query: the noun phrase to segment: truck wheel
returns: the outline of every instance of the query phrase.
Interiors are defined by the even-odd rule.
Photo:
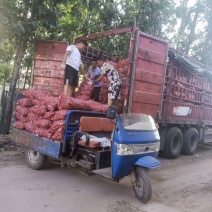
[[[164,147],[163,154],[166,158],[173,159],[177,158],[180,154],[183,146],[183,137],[182,133],[180,129],[176,127],[172,127],[174,128],[170,128],[166,134],[165,142]]]
[[[29,167],[35,170],[39,170],[43,168],[47,159],[47,156],[44,155],[34,150],[26,149],[25,152],[25,158],[27,163]]]
[[[140,167],[136,167],[135,170],[135,180],[136,180],[133,184],[133,189],[137,198],[143,203],[144,203],[148,202],[151,198],[152,194],[152,189],[150,179],[148,173],[146,169]]]
[[[198,146],[199,140],[199,135],[198,131],[194,128],[190,128],[186,130],[183,135],[183,140],[184,138],[182,151],[181,153],[185,155],[193,155],[196,151]]]

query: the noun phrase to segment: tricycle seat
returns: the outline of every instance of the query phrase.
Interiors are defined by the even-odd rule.
[[[96,117],[81,117],[80,122],[80,126],[79,131],[89,133],[87,134],[92,134],[93,136],[100,137],[105,137],[110,138],[111,136],[111,134],[114,128],[114,123],[110,122],[112,121],[106,118]],[[101,146],[101,142],[95,141],[90,140],[88,146],[86,147],[93,148],[100,148]],[[78,140],[78,145],[82,146],[86,146],[86,141],[82,140]]]

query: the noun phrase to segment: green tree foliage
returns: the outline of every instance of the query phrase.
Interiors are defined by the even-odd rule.
[[[193,4],[189,6],[192,1],[187,0],[185,1],[182,0],[179,5],[175,8],[174,12],[173,17],[175,16],[175,23],[180,24],[178,29],[170,40],[174,47],[186,54],[189,54],[196,59],[200,60],[201,62],[210,66],[212,65],[212,24],[212,2],[209,0],[199,0],[193,1]]]
[[[139,0],[141,1],[134,0],[130,1],[126,0],[91,0],[88,5],[87,2],[83,0],[77,1],[69,1],[69,3],[61,5],[64,14],[60,20],[60,26],[58,30],[58,35],[60,39],[65,39],[71,42],[77,37],[116,28],[136,25],[144,32],[156,36],[163,37],[162,31],[162,27],[168,20],[171,13],[172,4],[170,0]],[[92,41],[92,45],[100,49],[103,49],[113,55],[117,55],[121,57],[126,57],[128,50],[129,34],[117,37],[109,38],[104,38]]]
[[[9,80],[10,77],[12,72],[12,65],[8,63],[0,63],[0,82],[1,86],[3,83],[3,87],[5,87],[5,84],[7,80]]]
[[[212,0],[182,0],[178,1],[168,0],[73,0],[63,0],[59,1],[53,0],[0,0],[0,63],[8,63],[14,59],[14,65],[8,98],[8,102],[6,111],[7,115],[6,128],[5,132],[8,132],[12,105],[12,99],[15,89],[17,80],[19,76],[19,71],[21,66],[26,68],[30,73],[33,55],[33,48],[34,40],[38,38],[61,40],[68,40],[71,44],[76,37],[82,36],[120,27],[132,26],[136,24],[143,32],[162,38],[169,38],[171,44],[179,50],[194,56],[208,65],[212,65]],[[129,35],[122,35],[108,38],[104,38],[92,41],[91,45],[104,50],[112,55],[116,55],[122,58],[127,56],[129,48]],[[27,74],[26,80],[30,78]]]
[[[61,14],[61,11],[59,6],[58,1],[46,0],[16,0],[18,1],[10,0],[1,0],[0,5],[0,17],[1,15],[0,27],[3,31],[1,31],[1,36],[3,32],[3,38],[0,39],[1,44],[6,41],[14,40],[14,48],[16,52],[15,54],[13,74],[12,75],[8,97],[7,101],[6,112],[5,133],[9,132],[10,125],[12,113],[12,107],[13,97],[15,90],[17,81],[19,76],[19,72],[24,55],[26,51],[28,45],[33,43],[34,39],[39,36],[42,37],[46,37],[50,36],[56,27]],[[60,1],[61,4],[66,1]]]

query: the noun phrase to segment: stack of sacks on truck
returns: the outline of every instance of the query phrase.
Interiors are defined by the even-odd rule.
[[[116,68],[116,69],[118,72],[120,76],[122,81],[121,88],[121,98],[118,102],[118,112],[121,113],[123,112],[123,109],[125,97],[125,93],[127,85],[127,77],[129,66],[129,62],[126,58],[125,60],[121,60],[117,63]]]
[[[64,140],[63,139],[65,127],[65,122],[66,114],[68,110],[83,110],[99,112],[106,112],[108,106],[89,100],[85,100],[80,98],[80,93],[77,94],[79,98],[69,97],[63,94],[58,97],[53,97],[50,92],[41,90],[27,90],[22,92],[25,98],[20,99],[17,103],[15,116],[17,121],[14,123],[14,127],[19,129],[26,130],[35,134],[39,136],[58,141]],[[92,90],[92,87],[89,88]]]
[[[108,91],[109,81],[108,81],[106,76],[104,76],[104,78],[102,80],[102,86],[100,92],[99,101],[103,104],[107,104],[108,100]]]
[[[94,88],[92,84],[89,83],[89,80],[85,79],[81,82],[81,83],[78,89],[78,90],[75,95],[76,98],[85,100],[89,100],[92,94]]]

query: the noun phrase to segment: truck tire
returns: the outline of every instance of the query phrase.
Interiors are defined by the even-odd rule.
[[[168,158],[169,159],[175,159],[180,155],[183,145],[183,137],[182,133],[180,129],[176,127],[173,127],[168,130],[166,134],[164,148],[163,153],[164,157]]]
[[[143,203],[144,203],[148,202],[151,198],[152,194],[152,189],[150,179],[148,174],[147,169],[145,169],[141,167],[137,166],[135,169],[135,174],[136,180],[133,185],[133,189],[137,198]]]
[[[182,151],[181,153],[185,155],[193,155],[196,151],[198,147],[199,139],[199,135],[198,131],[194,128],[189,128],[186,130],[185,131],[183,135],[183,146]]]
[[[31,168],[35,170],[39,170],[43,168],[46,162],[47,158],[48,157],[34,150],[26,149],[25,152],[25,156],[26,162],[30,168]]]

